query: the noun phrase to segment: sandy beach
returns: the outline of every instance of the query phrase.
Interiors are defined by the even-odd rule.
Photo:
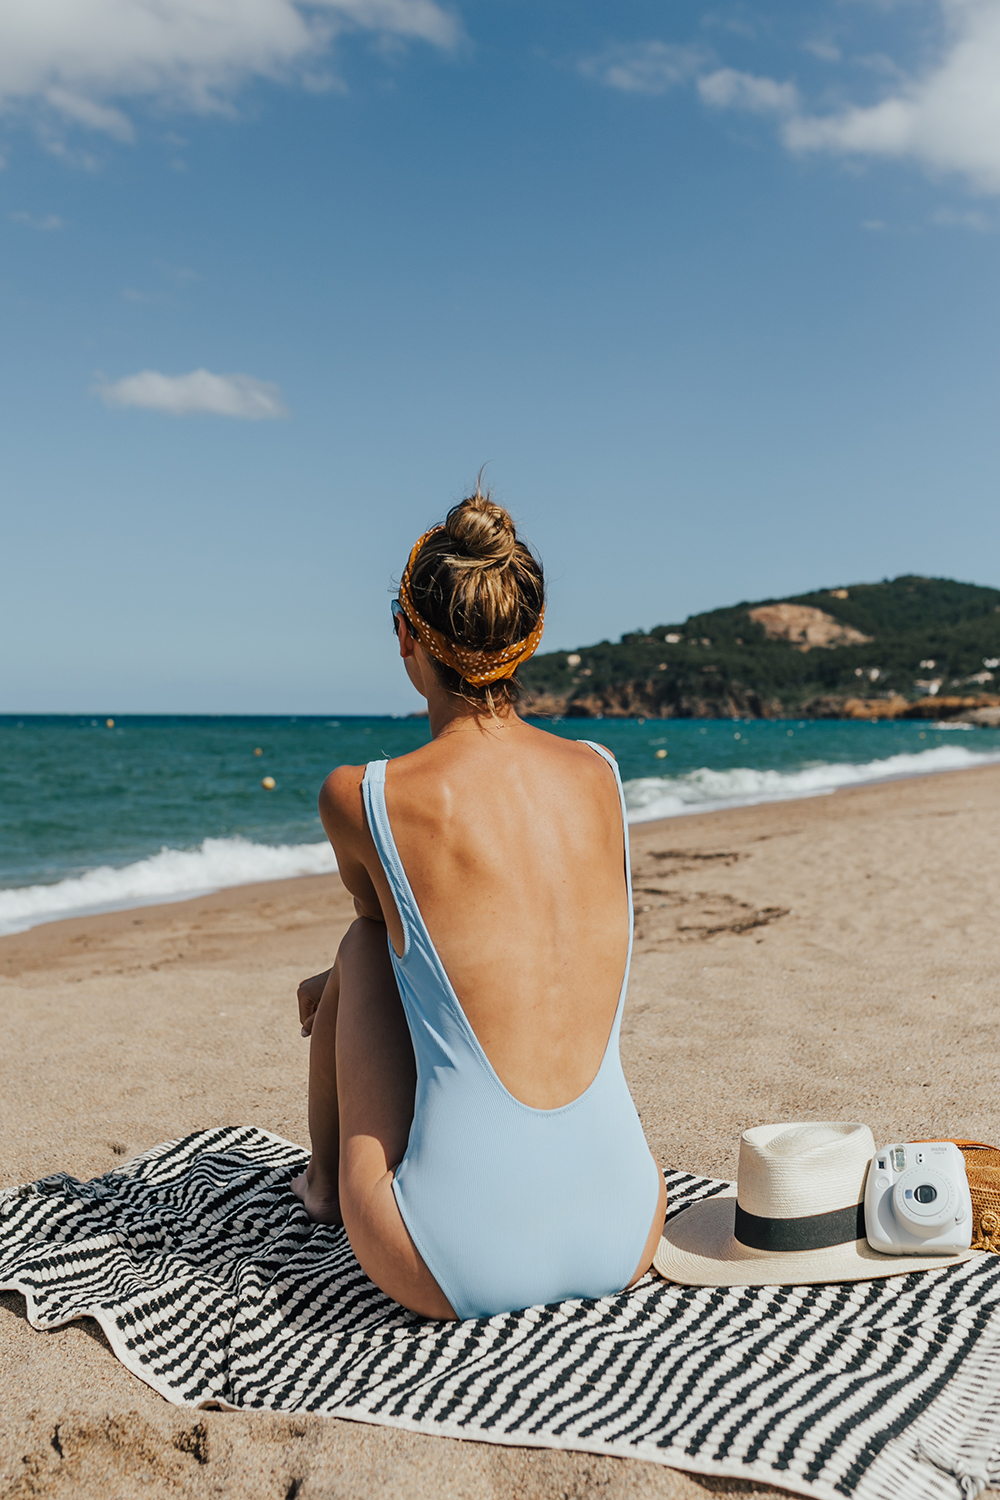
[[[732,1177],[739,1133],[749,1125],[780,1119],[835,1118],[865,1120],[879,1139],[948,1136],[1000,1139],[997,1091],[1000,870],[1000,766],[856,788],[827,796],[640,825],[632,830],[637,944],[623,1034],[624,1065],[652,1148],[663,1165]],[[59,922],[1,939],[0,1187],[63,1171],[90,1178],[160,1140],[218,1124],[250,1123],[306,1144],[306,1044],[300,1038],[294,997],[297,980],[328,966],[353,911],[337,876],[230,889],[198,900]],[[463,1443],[330,1419],[180,1411],[167,1405],[119,1365],[93,1322],[37,1334],[26,1324],[22,1297],[0,1293],[0,1495],[13,1497],[224,1496],[261,1500],[433,1497],[437,1500],[560,1500],[598,1493],[610,1500],[778,1492],[732,1480],[689,1476],[636,1461]]]

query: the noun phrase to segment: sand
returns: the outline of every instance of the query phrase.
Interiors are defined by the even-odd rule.
[[[652,1147],[662,1163],[730,1178],[740,1130],[772,1119],[843,1118],[866,1120],[880,1139],[954,1135],[1000,1140],[998,973],[1000,969],[1000,766],[847,790],[831,796],[647,824],[632,831],[638,915],[636,953],[623,1033],[625,1067]],[[352,909],[337,876],[246,887],[187,902],[55,923],[0,940],[0,1187],[63,1169],[88,1178],[164,1138],[224,1123],[251,1123],[306,1143],[306,1047],[299,1035],[294,996],[297,980],[328,966]],[[463,1443],[325,1418],[185,1412],[172,1408],[120,1367],[91,1321],[43,1334],[29,1329],[20,1296],[0,1293],[0,1496],[100,1499],[223,1495],[249,1500],[537,1500],[599,1495],[607,1500],[704,1500],[705,1494],[779,1494],[760,1485],[690,1476],[642,1462]]]

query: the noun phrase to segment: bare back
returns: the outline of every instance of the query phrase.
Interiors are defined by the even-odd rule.
[[[606,1048],[624,976],[628,942],[628,915],[620,800],[610,768],[588,747],[533,728],[510,714],[501,725],[466,725],[389,764],[386,780],[386,803],[398,851],[430,934],[467,1017],[496,1074],[513,1096],[534,1108],[553,1109],[578,1097],[594,1079]],[[371,837],[352,811],[347,842],[328,824],[348,887],[362,897],[351,877],[352,856],[362,865],[380,905],[396,952],[403,950],[403,930]],[[344,798],[360,797],[361,768],[342,767],[327,784],[344,814]]]

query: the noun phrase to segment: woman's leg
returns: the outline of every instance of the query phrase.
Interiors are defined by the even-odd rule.
[[[627,1286],[631,1286],[650,1270],[663,1229],[667,1205],[667,1190],[663,1175],[654,1157],[654,1163],[659,1179],[659,1191],[658,1202],[651,1229],[638,1266]]]
[[[334,965],[329,971],[319,1002],[311,1016],[308,1097],[308,1119],[312,1153],[306,1172],[292,1181],[292,1189],[301,1200],[313,1221],[336,1225],[343,1223],[339,1203],[339,1184],[340,1127],[336,1069],[336,1033],[341,981],[341,959],[339,950]],[[299,989],[300,1016],[303,1014],[303,994],[314,981],[306,981]]]
[[[402,1220],[392,1190],[393,1172],[405,1153],[413,1117],[415,1068],[412,1046],[389,955],[385,925],[359,917],[345,937],[313,1025],[310,1064],[310,1132],[314,1149],[302,1198],[308,1211],[325,1222],[343,1222],[353,1249],[365,1273],[395,1301],[428,1317],[454,1318],[452,1309],[417,1251]],[[336,1202],[337,1217],[326,1217]],[[336,1001],[323,1016],[336,991]]]

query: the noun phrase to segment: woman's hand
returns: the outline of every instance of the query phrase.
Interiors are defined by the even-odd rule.
[[[316,1012],[327,987],[334,975],[336,964],[328,970],[302,981],[298,986],[297,995],[299,1015],[302,1037],[310,1037]]]

